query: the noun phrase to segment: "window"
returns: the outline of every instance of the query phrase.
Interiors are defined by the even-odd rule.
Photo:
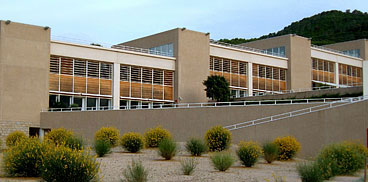
[[[123,81],[129,81],[130,71],[130,67],[128,66],[121,65],[120,68],[120,80]]]
[[[162,55],[171,56],[172,58],[174,50],[173,45],[171,42],[170,44],[166,44],[159,46],[150,48],[150,53],[155,54]]]
[[[91,110],[96,107],[97,101],[97,99],[95,98],[87,98],[87,106],[89,110]]]
[[[134,82],[141,82],[141,68],[135,67],[131,67],[131,73],[132,71],[131,76],[131,81]]]
[[[360,49],[355,49],[353,50],[349,50],[343,51],[343,53],[351,56],[360,58]]]
[[[74,62],[74,75],[81,76],[85,77],[86,75],[86,61],[76,60]]]
[[[280,46],[282,47],[277,47],[266,49],[264,49],[265,53],[269,54],[274,55],[285,57],[285,46]]]

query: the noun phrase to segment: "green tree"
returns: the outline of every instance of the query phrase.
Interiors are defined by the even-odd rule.
[[[206,86],[206,89],[205,89],[207,97],[211,98],[213,100],[224,102],[229,101],[230,93],[229,84],[224,77],[220,76],[212,75],[214,76],[208,76],[207,81],[206,79],[203,83],[204,86]]]

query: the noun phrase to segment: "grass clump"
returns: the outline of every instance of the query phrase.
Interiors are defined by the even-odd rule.
[[[148,170],[144,168],[144,167],[140,161],[135,161],[133,160],[131,165],[130,165],[123,171],[123,175],[125,178],[126,179],[122,181],[129,182],[146,182],[147,180],[148,174]]]
[[[155,128],[152,128],[144,133],[145,144],[147,148],[151,148],[158,147],[159,143],[164,139],[170,139],[171,137],[171,135],[169,131],[159,126]]]
[[[237,151],[237,155],[242,163],[244,165],[247,167],[252,167],[258,160],[258,159],[262,153],[262,150],[258,143],[250,141],[251,142],[240,142],[239,147]]]
[[[111,147],[116,147],[118,144],[119,139],[120,135],[120,131],[114,127],[103,127],[96,131],[94,138],[95,138],[95,141],[100,140],[104,140],[109,142]]]
[[[177,144],[173,141],[171,139],[165,138],[159,143],[158,148],[158,154],[162,157],[166,159],[164,160],[169,160],[173,158],[176,155],[177,151]]]
[[[234,157],[230,154],[226,152],[215,152],[210,158],[213,165],[215,169],[219,170],[220,171],[225,171],[231,167],[235,161]]]
[[[109,142],[105,140],[96,140],[94,145],[94,149],[95,151],[98,156],[98,157],[102,157],[106,155],[105,154],[109,153],[111,150],[111,146],[110,142]]]
[[[27,137],[25,133],[20,131],[15,131],[11,133],[7,136],[6,141],[6,146],[8,147],[12,147],[14,146],[21,141],[25,139],[27,139]]]
[[[322,176],[322,172],[319,167],[317,163],[313,162],[302,162],[297,165],[297,171],[302,181],[303,182],[321,182],[324,180]]]
[[[276,160],[277,160],[277,159],[279,155],[279,149],[278,145],[272,142],[268,142],[264,143],[262,147],[263,151],[263,156],[266,161],[268,162],[266,163],[271,163]]]
[[[231,132],[227,129],[226,129],[221,126],[215,126],[207,131],[205,135],[205,140],[209,149],[211,152],[218,151],[218,152],[227,149],[231,144],[232,137]]]
[[[191,139],[187,141],[185,146],[187,151],[191,153],[192,156],[200,156],[204,153],[208,151],[208,147],[207,146],[202,140],[194,138]]]
[[[180,161],[181,167],[181,169],[184,175],[191,175],[194,171],[194,170],[198,164],[198,162],[193,158],[189,158],[191,159],[185,159]]]
[[[134,153],[138,152],[142,149],[144,144],[144,140],[141,134],[132,132],[130,132],[125,134],[121,137],[120,142],[121,146],[126,150],[132,153]]]
[[[279,154],[278,159],[281,160],[290,160],[294,158],[296,154],[300,151],[301,146],[299,142],[294,137],[290,136],[285,136],[287,137],[279,137],[274,140],[274,143],[278,145],[279,149]]]

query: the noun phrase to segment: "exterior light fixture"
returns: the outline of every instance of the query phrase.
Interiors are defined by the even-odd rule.
[[[7,25],[11,23],[11,22],[12,21],[8,20],[6,21],[5,22],[6,26]]]
[[[211,34],[209,33],[208,31],[205,35],[207,36]]]
[[[187,29],[185,28],[184,26],[181,30],[183,31]]]
[[[46,26],[45,25],[44,30],[47,30],[51,27]]]

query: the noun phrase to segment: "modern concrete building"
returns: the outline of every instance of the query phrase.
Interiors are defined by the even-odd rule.
[[[6,21],[0,21],[0,123],[0,135],[5,136],[10,132],[16,130],[22,130],[32,135],[37,133],[43,135],[40,129],[40,112],[62,107],[77,110],[103,110],[163,107],[161,104],[174,103],[208,102],[202,82],[210,75],[222,75],[230,84],[230,88],[234,97],[241,97],[268,94],[280,94],[290,90],[302,90],[320,86],[346,87],[362,85],[362,72],[363,61],[368,59],[368,41],[364,39],[319,47],[311,45],[310,39],[295,35],[288,35],[251,42],[241,45],[231,45],[217,42],[210,39],[210,34],[198,32],[182,28],[178,28],[116,45],[107,48],[93,45],[87,45],[61,41],[50,40],[50,28],[23,24]]]

